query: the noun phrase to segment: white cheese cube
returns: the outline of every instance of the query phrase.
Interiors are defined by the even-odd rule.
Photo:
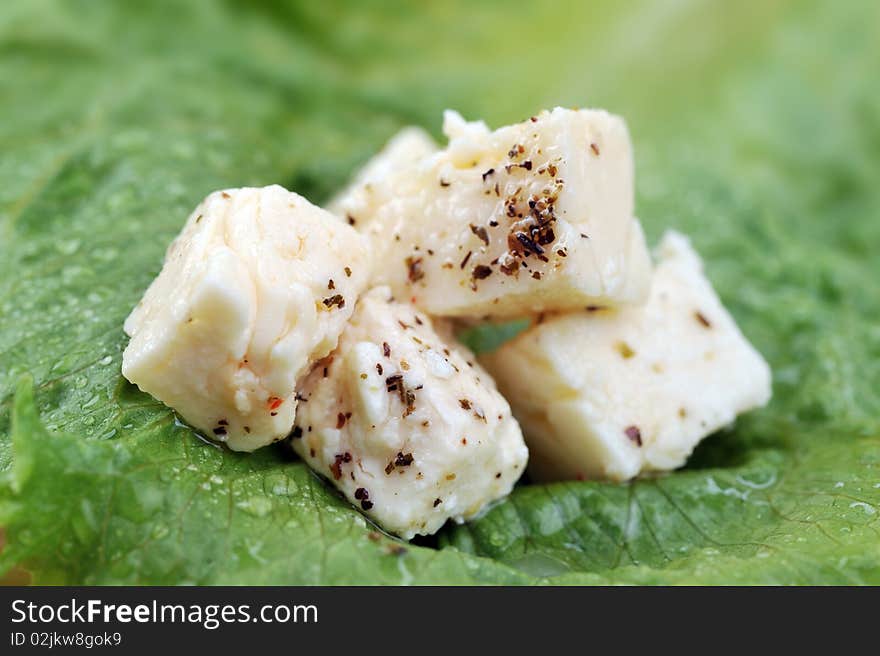
[[[368,202],[361,202],[357,210],[377,254],[374,284],[389,284],[396,295],[437,316],[510,318],[545,311],[642,302],[648,294],[651,264],[641,230],[633,214],[633,161],[630,139],[623,120],[604,111],[553,109],[525,122],[490,132],[483,123],[467,123],[454,112],[447,112],[444,129],[450,140],[448,148],[392,171],[373,186]]]
[[[334,353],[316,365],[301,388],[301,401],[290,443],[314,470],[326,476],[351,501],[385,529],[407,539],[417,534],[433,534],[450,518],[458,522],[474,517],[490,502],[508,494],[524,470],[528,455],[519,426],[490,378],[464,347],[446,339],[444,326],[434,327],[430,319],[408,304],[390,301],[390,290],[385,286],[364,294]]]
[[[356,175],[350,185],[328,202],[327,209],[346,220],[349,224],[361,229],[375,213],[375,203],[393,191],[387,188],[387,182],[394,173],[411,167],[438,150],[437,144],[427,132],[415,126],[404,128],[394,135],[379,153],[370,159]]]
[[[766,404],[772,391],[769,366],[740,332],[703,274],[701,261],[684,236],[669,231],[661,243],[649,301],[645,306],[616,310],[584,311],[547,318],[481,359],[512,406],[526,434],[531,453],[530,473],[540,480],[597,478],[625,481],[642,472],[669,470],[682,465],[700,439],[733,421],[737,414]]]
[[[174,409],[193,426],[235,450],[249,451],[286,436],[292,428],[296,406],[295,387],[314,361],[327,355],[334,347],[367,281],[371,264],[366,240],[340,219],[277,185],[263,188],[232,189],[211,194],[193,212],[182,231],[168,249],[163,268],[125,323],[125,332],[132,337],[123,355],[123,376]]]

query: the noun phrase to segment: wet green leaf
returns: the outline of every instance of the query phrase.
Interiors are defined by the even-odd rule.
[[[880,93],[880,11],[873,2],[456,2],[419,8],[407,3],[97,3],[49,1],[5,4],[0,11],[0,153],[0,519],[8,538],[0,569],[22,563],[40,583],[880,583],[880,269],[874,247],[880,243]],[[555,104],[604,106],[628,118],[636,147],[639,215],[652,241],[668,226],[688,232],[707,261],[707,272],[743,329],[774,369],[774,401],[702,444],[685,470],[627,486],[593,483],[522,486],[484,517],[464,527],[447,527],[436,540],[405,547],[381,534],[281,448],[241,457],[203,444],[165,408],[121,378],[122,321],[160,268],[163,251],[197,201],[217,187],[281,183],[320,203],[398,128],[414,122],[438,133],[441,109],[453,107],[498,126]],[[490,347],[498,336],[484,331],[473,336],[479,347]]]

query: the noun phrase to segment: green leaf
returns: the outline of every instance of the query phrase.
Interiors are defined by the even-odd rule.
[[[92,441],[44,431],[34,407],[30,380],[25,380],[16,395],[13,412],[14,465],[6,473],[0,504],[0,521],[9,528],[9,543],[0,557],[0,567],[20,563],[37,574],[38,583],[133,584],[334,584],[522,582],[528,578],[503,565],[450,550],[438,551],[405,545],[381,534],[301,463],[270,449],[248,456],[230,454],[193,438],[168,412],[127,440]]]
[[[880,9],[875,3],[773,2],[458,2],[418,9],[408,3],[96,3],[49,1],[5,4],[0,11],[0,78],[5,82],[0,124],[0,520],[7,532],[0,570],[22,564],[39,583],[880,583],[880,293],[880,265],[872,247],[880,242],[880,100],[874,79],[880,66]],[[510,498],[467,526],[446,528],[437,539],[404,546],[381,533],[280,447],[243,457],[204,444],[168,410],[121,378],[122,321],[161,266],[162,253],[192,207],[212,189],[280,182],[320,203],[400,126],[416,122],[438,133],[441,110],[449,106],[498,126],[555,104],[604,106],[628,118],[636,147],[638,212],[652,241],[670,226],[690,233],[721,296],[775,371],[772,404],[706,441],[682,471],[624,486],[585,482],[540,486],[523,483]],[[472,332],[474,346],[488,349],[511,332]]]
[[[735,467],[692,468],[676,474],[618,486],[586,482],[524,487],[478,522],[444,535],[443,544],[490,557],[537,576],[555,576],[568,582],[730,584],[819,584],[831,581],[848,584],[880,583],[880,533],[876,519],[880,490],[866,482],[877,479],[880,468],[880,439],[854,439],[845,456],[830,442],[828,433],[805,438],[789,456],[780,449],[755,448]],[[731,433],[716,438],[731,443],[741,436]]]

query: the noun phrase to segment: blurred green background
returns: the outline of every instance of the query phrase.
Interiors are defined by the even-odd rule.
[[[880,3],[869,1],[444,2],[113,2],[32,0],[0,6],[0,468],[14,472],[0,487],[0,522],[7,526],[8,545],[0,563],[27,562],[37,579],[61,582],[564,582],[880,582],[880,437],[880,266],[874,252],[880,243]],[[629,486],[573,485],[522,488],[485,519],[455,530],[391,563],[360,518],[297,463],[272,450],[245,459],[204,448],[163,408],[125,383],[120,376],[123,319],[160,268],[163,251],[197,201],[215,188],[280,183],[321,203],[401,126],[418,123],[438,136],[442,109],[453,108],[496,127],[554,105],[603,107],[626,117],[632,133],[637,161],[637,211],[652,242],[669,226],[691,235],[723,300],[775,370],[774,402],[701,446],[686,471]],[[212,494],[197,493],[211,475],[228,482],[229,518],[217,524]],[[163,476],[162,459],[194,466],[176,478]],[[99,530],[90,519],[97,508],[118,533]],[[118,487],[134,486],[129,507],[119,507]],[[284,498],[268,491],[281,475]],[[44,436],[42,427],[79,439]],[[748,487],[752,480],[775,481],[767,488]]]

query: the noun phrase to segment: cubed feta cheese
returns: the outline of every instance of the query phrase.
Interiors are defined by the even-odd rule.
[[[560,315],[537,324],[482,359],[510,403],[525,432],[531,452],[530,471],[538,480],[596,478],[626,480],[646,471],[670,470],[682,465],[700,439],[733,421],[737,414],[766,404],[771,394],[770,367],[742,335],[703,274],[702,263],[684,236],[670,231],[661,242],[650,298],[646,306],[615,310],[597,310]]]
[[[478,514],[488,503],[506,495],[524,470],[528,455],[520,428],[493,382],[465,348],[443,336],[446,331],[410,305],[391,301],[388,287],[373,290],[362,297],[336,351],[315,366],[301,388],[302,397],[291,442],[296,451],[382,527],[405,538],[436,532],[449,518],[461,522]]]
[[[456,113],[447,111],[444,129],[450,140],[445,150],[418,158],[412,166],[386,167],[365,203],[362,194],[347,202],[358,203],[357,220],[362,221],[377,253],[374,283],[390,285],[394,293],[436,316],[511,318],[548,310],[569,310],[595,304],[614,306],[644,301],[649,288],[650,260],[638,222],[633,216],[633,163],[630,139],[623,120],[604,111],[555,109],[518,124],[490,132],[484,123],[467,123]]]
[[[125,323],[125,331],[132,337],[123,355],[123,373],[126,378],[174,409],[190,424],[235,450],[249,451],[286,436],[292,427],[296,407],[295,386],[314,361],[327,355],[334,347],[367,281],[371,264],[366,240],[340,219],[277,185],[263,188],[232,189],[211,194],[192,213],[183,230],[168,249],[163,268]]]

